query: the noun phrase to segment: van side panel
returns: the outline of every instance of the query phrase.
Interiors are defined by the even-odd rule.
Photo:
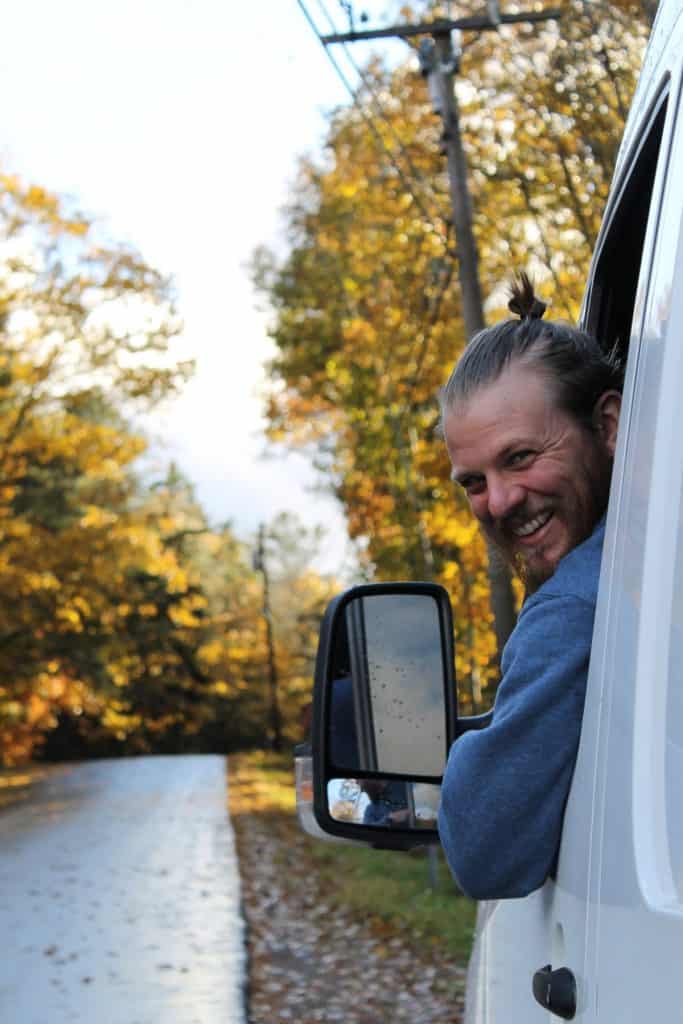
[[[679,17],[659,58],[658,73],[671,75],[669,120],[670,152],[657,186],[662,198],[648,237],[652,258],[643,263],[631,346],[638,346],[637,360],[630,354],[623,423],[613,485],[589,686],[600,699],[592,702],[591,713],[598,716],[596,791],[593,822],[594,854],[590,867],[588,929],[585,965],[585,1019],[596,1022],[666,1020],[679,1017],[679,964],[683,941],[683,901],[674,877],[671,842],[683,814],[683,777],[672,774],[671,734],[683,736],[683,722],[667,722],[667,714],[683,711],[683,703],[670,700],[670,694],[683,686],[683,652],[671,646],[681,636],[672,618],[676,557],[683,543],[683,127],[679,97],[683,43],[683,26]]]
[[[679,1019],[678,975],[683,941],[683,773],[683,623],[671,618],[683,609],[683,579],[676,590],[675,570],[683,568],[683,126],[679,102],[683,40],[682,0],[663,0],[619,158],[611,212],[615,214],[619,191],[656,99],[668,87],[666,120],[651,202],[633,318],[622,422],[612,488],[581,743],[565,818],[557,877],[527,899],[481,904],[468,982],[466,1024],[523,1024],[557,1020],[532,1000],[532,973],[547,964],[570,969],[577,980],[577,1021],[603,1023]]]

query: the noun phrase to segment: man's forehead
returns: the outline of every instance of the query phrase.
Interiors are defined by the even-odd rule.
[[[554,405],[552,392],[543,376],[527,368],[511,367],[495,381],[477,391],[444,415],[444,437],[455,472],[476,468],[476,464],[501,458],[510,450],[522,444],[531,444],[538,440],[539,432],[543,432]]]
[[[525,361],[517,360],[506,368],[492,381],[483,383],[465,397],[457,399],[453,408],[446,411],[444,420],[456,415],[459,419],[480,418],[506,419],[532,410],[543,411],[547,406],[556,404],[556,388],[543,371]]]

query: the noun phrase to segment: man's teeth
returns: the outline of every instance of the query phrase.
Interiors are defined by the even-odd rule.
[[[537,530],[547,522],[552,514],[549,511],[538,516],[513,530],[515,535],[521,537],[525,537],[531,534]]]

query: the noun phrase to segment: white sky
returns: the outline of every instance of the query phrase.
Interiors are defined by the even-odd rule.
[[[153,424],[185,474],[196,484],[198,496],[214,523],[231,519],[242,538],[282,509],[296,510],[307,523],[323,522],[330,532],[323,568],[333,569],[342,557],[344,525],[335,502],[306,490],[314,477],[302,456],[263,461],[259,392],[262,363],[269,353],[264,314],[257,312],[244,266],[255,246],[278,238],[278,213],[295,170],[297,153],[316,149],[324,127],[324,112],[348,98],[294,0],[264,0],[244,4],[229,0],[24,0],[6,11],[0,59],[1,122],[0,158],[4,167],[52,190],[74,196],[82,210],[102,221],[113,238],[134,243],[148,262],[175,277],[189,347],[199,363],[195,378],[177,404]],[[337,0],[325,0],[340,29],[346,28]],[[315,0],[307,0],[322,29],[326,28]],[[362,7],[376,16],[384,5],[371,1]]]

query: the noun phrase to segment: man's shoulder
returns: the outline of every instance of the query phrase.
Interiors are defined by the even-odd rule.
[[[603,516],[590,536],[566,555],[560,562],[555,573],[539,589],[529,600],[528,604],[536,604],[548,599],[577,599],[596,605],[605,528],[605,520]]]
[[[604,534],[604,521],[600,521],[591,535],[562,559],[554,575],[524,602],[517,624],[506,645],[502,661],[503,678],[499,690],[499,695],[505,688],[507,674],[514,662],[520,658],[526,673],[534,658],[549,659],[553,667],[553,674],[561,678],[567,672],[567,659],[571,662],[590,649],[598,586]],[[542,669],[534,668],[533,672],[543,674]],[[587,670],[587,657],[583,669]]]

